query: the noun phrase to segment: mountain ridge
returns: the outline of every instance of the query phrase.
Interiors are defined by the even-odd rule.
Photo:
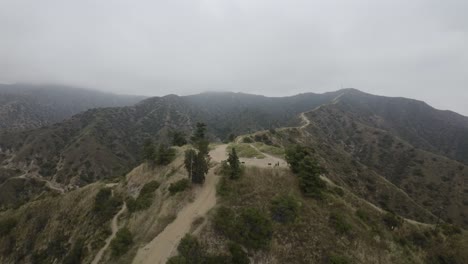
[[[89,89],[55,85],[9,84],[11,85],[0,85],[0,131],[18,131],[37,128],[59,122],[79,113],[91,108],[132,105],[144,98],[140,96],[118,95]]]

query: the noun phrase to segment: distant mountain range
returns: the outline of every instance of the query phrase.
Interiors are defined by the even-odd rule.
[[[308,93],[295,96],[274,98],[238,93],[206,93],[189,96],[171,95],[146,99],[132,106],[96,108],[85,111],[61,122],[31,130],[10,132],[3,132],[0,139],[0,160],[5,180],[17,174],[12,171],[37,175],[64,185],[81,186],[103,179],[120,176],[141,162],[141,150],[143,142],[149,138],[161,143],[170,143],[170,136],[175,130],[189,135],[196,122],[206,122],[212,142],[224,140],[231,134],[237,135],[275,128],[297,126],[301,124],[298,114],[306,112],[311,121],[309,138],[333,147],[334,151],[343,150],[363,165],[375,167],[376,172],[398,186],[405,186],[411,180],[411,186],[421,186],[417,182],[432,186],[433,197],[440,193],[439,185],[444,185],[444,192],[448,195],[458,194],[458,213],[468,200],[463,186],[468,179],[464,168],[468,163],[468,118],[450,111],[441,111],[433,108],[423,102],[404,98],[394,98],[370,95],[354,89],[346,89],[323,94]],[[30,116],[29,119],[13,119],[16,127],[25,127],[50,123],[66,116],[66,111],[45,121],[48,116],[46,109],[67,107],[66,102],[46,104],[47,98],[55,103],[62,97],[67,98],[72,109],[99,104],[129,104],[139,98],[110,95],[84,90],[64,90],[57,88],[39,91],[25,88],[24,94],[35,93],[34,103],[28,104],[33,97],[20,94],[21,89],[16,90],[21,101],[12,101],[9,105],[23,105],[32,112],[44,114],[44,118],[37,118],[35,123],[20,124],[20,120],[32,120],[31,115],[21,111],[17,113],[19,117]],[[447,158],[448,168],[434,165],[432,170],[414,167],[419,162],[433,163]],[[422,170],[424,174],[437,175],[433,177],[413,178]],[[90,100],[80,104],[79,95]],[[48,96],[49,92],[58,90],[62,93]],[[425,191],[419,196],[424,196],[431,191]],[[446,185],[456,182],[459,186]],[[41,109],[36,111],[38,101]],[[407,191],[416,189],[408,186]],[[76,110],[69,110],[69,116]]]
[[[359,216],[355,206],[362,207],[361,199],[378,212],[393,212],[414,221],[418,228],[429,228],[441,218],[444,223],[452,223],[464,228],[468,227],[468,118],[453,112],[437,110],[423,102],[411,99],[376,96],[353,89],[345,89],[322,94],[308,93],[287,97],[268,97],[241,93],[213,92],[187,96],[170,95],[144,99],[139,97],[111,95],[87,90],[69,90],[56,87],[44,89],[21,88],[11,92],[13,87],[3,87],[0,108],[0,215],[13,215],[19,219],[26,219],[34,214],[34,223],[23,220],[17,226],[29,228],[24,233],[39,233],[62,238],[63,231],[54,224],[47,225],[49,215],[56,215],[56,222],[71,223],[66,237],[81,237],[89,244],[102,242],[106,232],[93,216],[92,205],[99,189],[105,184],[99,182],[112,180],[118,182],[121,194],[134,195],[136,182],[128,183],[134,177],[149,180],[157,173],[160,181],[166,181],[174,173],[184,173],[182,164],[172,167],[152,167],[142,163],[142,149],[145,141],[150,138],[157,144],[171,144],[172,132],[183,132],[188,139],[197,122],[207,123],[210,142],[226,141],[232,134],[257,142],[283,149],[295,144],[310,147],[314,157],[326,170],[326,177],[338,186],[360,199],[335,190],[342,202],[306,200],[307,208],[321,219],[328,219],[328,206],[339,210],[346,208],[347,219],[368,219],[370,231],[355,234],[369,236],[369,245],[374,246],[374,237],[396,248],[406,246],[384,235],[367,216]],[[53,251],[55,244],[49,244],[46,251],[42,242],[28,244],[26,237],[14,242],[0,236],[0,244],[11,251],[0,252],[0,259],[34,259],[29,246],[40,252]],[[414,237],[414,244],[437,240],[427,231],[426,238]],[[154,217],[131,217],[127,214],[126,221],[156,221]],[[255,182],[257,170],[250,168],[248,187]],[[69,218],[61,210],[68,211],[70,204],[80,204]],[[163,190],[157,193],[160,199],[173,199]],[[242,203],[255,195],[249,192],[244,194]],[[295,186],[297,178],[288,178],[289,186]],[[325,237],[341,240],[341,235],[329,234]],[[280,186],[270,186],[273,197]],[[95,253],[96,248],[90,247],[87,258]],[[308,224],[295,231],[300,233],[309,228]],[[86,237],[74,234],[86,230]],[[69,250],[68,240],[63,237],[63,243]],[[147,229],[131,228],[145,234]],[[262,172],[267,179],[271,176],[267,170]],[[62,258],[65,253],[59,251],[56,255]],[[409,250],[423,254],[412,246]],[[50,213],[41,208],[52,207]],[[13,244],[22,249],[15,252]],[[47,260],[47,253],[39,256]],[[47,236],[39,241],[50,241]],[[303,241],[291,239],[295,244]],[[390,229],[392,234],[401,232]],[[394,263],[394,259],[382,263]],[[466,242],[456,242],[461,246]]]
[[[86,89],[53,85],[38,85],[16,84],[8,85],[0,84],[0,131],[15,131],[36,128],[58,122],[91,108],[104,107],[114,107],[132,105],[145,98],[140,96],[117,95]]]

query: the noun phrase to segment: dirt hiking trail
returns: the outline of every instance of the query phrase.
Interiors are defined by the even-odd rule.
[[[105,246],[99,250],[99,251],[95,257],[92,262],[92,264],[98,264],[100,261],[104,253],[107,249],[109,246],[111,242],[115,237],[118,230],[118,220],[119,216],[125,212],[126,208],[126,204],[124,203],[122,207],[118,213],[114,216],[111,222],[111,228],[112,232],[111,236],[107,238],[105,242]]]
[[[306,117],[305,112],[304,112],[300,114],[300,117],[304,124],[301,127],[300,125],[300,129],[304,129],[311,123],[307,116]]]
[[[178,214],[176,219],[166,227],[163,231],[144,247],[139,249],[132,263],[135,264],[165,264],[168,259],[169,258],[176,253],[179,242],[190,230],[192,224],[198,217],[203,216],[212,208],[216,205],[216,186],[219,180],[219,176],[214,174],[214,168],[211,168],[208,173],[205,181],[202,186],[194,186],[196,192],[194,201],[186,205]],[[217,145],[209,154],[212,160],[212,161],[219,162],[227,159],[226,150],[227,145]]]

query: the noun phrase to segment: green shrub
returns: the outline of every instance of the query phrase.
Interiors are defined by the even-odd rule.
[[[325,182],[319,178],[321,174],[325,173],[325,171],[312,156],[312,150],[309,149],[300,145],[295,145],[286,149],[285,157],[293,173],[297,174],[299,181],[299,185],[300,189],[305,196],[310,197],[321,198],[323,194],[322,195],[322,191],[326,186]]]
[[[299,174],[298,172],[299,180],[299,186],[304,196],[310,197],[321,198],[322,196],[322,191],[326,186],[325,182],[319,177],[324,171],[318,164],[316,160],[307,155],[300,163]]]
[[[339,213],[332,213],[330,216],[329,221],[330,223],[339,234],[347,234],[351,231],[352,227],[350,223],[348,223],[343,215]]]
[[[352,262],[347,258],[347,257],[339,255],[331,255],[329,258],[329,263],[332,264],[348,264]]]
[[[283,195],[273,199],[272,202],[271,208],[270,208],[273,220],[282,223],[290,223],[295,221],[299,214],[300,206],[300,202],[296,201],[298,200],[292,196],[288,195]]]
[[[56,164],[55,164],[51,162],[47,162],[40,165],[39,173],[43,176],[46,177],[53,176],[56,172]]]
[[[169,258],[167,262],[165,263],[168,264],[185,264],[190,263],[184,258],[186,257],[180,256],[174,256],[170,258]]]
[[[126,199],[128,210],[131,212],[133,212],[147,209],[148,208],[152,205],[154,196],[154,193],[159,186],[160,186],[159,182],[155,181],[151,181],[151,182],[146,183],[140,191],[139,195],[137,199],[130,197]]]
[[[341,197],[343,197],[345,194],[344,190],[340,187],[334,187],[333,190],[334,193]]]
[[[355,213],[357,217],[366,222],[370,220],[368,213],[365,211],[361,209],[357,209]]]
[[[67,252],[65,245],[67,244],[68,238],[61,234],[57,235],[56,234],[47,245],[47,247],[46,251],[48,256],[59,257],[64,256]]]
[[[235,213],[232,209],[222,206],[216,211],[216,213],[213,220],[215,230],[222,234],[226,235],[227,237],[231,237],[235,236],[235,217],[236,217]]]
[[[217,186],[217,193],[218,195],[223,197],[228,196],[228,194],[232,191],[232,187],[230,186],[227,178],[225,177],[221,177]]]
[[[229,264],[231,260],[231,256],[227,255],[209,255],[205,257],[203,264]]]
[[[241,246],[235,243],[231,243],[229,247],[229,250],[231,254],[231,263],[234,264],[248,264],[251,262],[250,261],[247,254],[242,248]]]
[[[215,214],[213,221],[215,230],[229,238],[243,245],[248,248],[259,249],[268,247],[272,237],[272,221],[261,211],[254,208],[248,208],[244,210],[238,216],[232,209],[225,207],[220,207]]]
[[[184,257],[184,258],[189,261],[186,263],[202,263],[205,255],[203,250],[200,244],[196,238],[188,234],[182,238],[182,239],[178,247],[178,251],[180,255]]]
[[[197,239],[197,238],[191,235],[187,234],[181,239],[178,248],[179,255],[170,258],[165,264],[210,264],[231,263],[231,256],[225,255],[209,255],[204,249]]]
[[[172,132],[172,144],[176,146],[182,146],[187,144],[187,141],[185,133],[177,131],[173,131],[175,132]]]
[[[252,138],[250,137],[244,137],[242,141],[244,143],[253,143],[254,142]]]
[[[300,170],[300,164],[305,157],[310,155],[311,151],[307,148],[300,145],[295,145],[288,147],[285,152],[285,158],[291,169],[293,173],[298,173]]]
[[[0,237],[4,236],[10,233],[12,229],[14,229],[15,228],[17,224],[17,220],[14,218],[10,218],[12,217],[8,218],[7,218],[0,220]]]
[[[117,232],[116,236],[111,242],[110,247],[111,245],[112,255],[115,256],[120,256],[124,254],[129,250],[130,246],[133,242],[133,237],[131,233],[128,228],[124,227]]]
[[[128,212],[133,212],[138,211],[138,206],[136,201],[133,197],[129,196],[131,197],[127,197],[126,201],[127,209],[130,211]]]
[[[403,219],[395,214],[388,212],[390,213],[386,213],[382,218],[382,219],[384,223],[388,228],[392,230],[399,227],[403,224]]]
[[[264,213],[257,209],[251,208],[246,208],[241,214],[236,224],[236,228],[238,233],[239,242],[245,246],[249,248],[255,249],[259,249],[268,247],[272,237],[272,225],[271,221]]]
[[[444,223],[440,225],[440,228],[445,235],[449,236],[457,234],[461,234],[462,232],[461,228],[451,224],[446,224]]]
[[[94,211],[101,211],[105,209],[107,201],[111,198],[112,194],[112,190],[109,188],[104,188],[99,190],[95,198],[94,209]]]
[[[412,244],[422,248],[427,247],[429,243],[429,239],[425,234],[418,232],[414,231],[408,235],[406,239],[410,241],[411,241]]]
[[[119,209],[122,203],[121,199],[112,196],[112,190],[109,188],[100,189],[95,198],[93,210],[98,217],[104,222],[111,219]]]
[[[181,192],[188,188],[190,185],[190,181],[187,179],[182,179],[174,183],[171,183],[171,184],[168,189],[171,194],[172,195],[176,193]]]
[[[174,148],[170,148],[165,145],[161,144],[155,153],[155,163],[158,165],[167,165],[171,163],[174,159],[176,155],[176,151]]]

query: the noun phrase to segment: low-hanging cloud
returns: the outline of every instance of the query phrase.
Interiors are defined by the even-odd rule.
[[[392,1],[354,0],[301,1],[295,0],[170,0],[148,1],[112,0],[45,0],[37,1],[15,0],[0,0],[0,82],[60,83],[122,93],[160,95],[171,93],[188,94],[211,90],[240,91],[274,96],[308,92],[321,92],[351,87],[378,94],[422,99],[439,108],[449,109],[468,114],[468,18],[466,14],[468,2],[460,0],[396,0]]]

